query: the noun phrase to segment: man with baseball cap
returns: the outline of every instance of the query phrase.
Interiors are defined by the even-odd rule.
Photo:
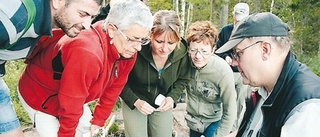
[[[308,137],[319,136],[318,129],[320,125],[320,78],[309,70],[307,66],[297,61],[290,49],[290,41],[288,37],[289,29],[287,24],[274,14],[265,12],[251,15],[240,21],[232,33],[229,41],[216,51],[216,53],[222,53],[231,49],[233,50],[232,59],[232,65],[237,67],[243,78],[242,82],[251,86],[260,87],[259,93],[264,101],[258,100],[257,107],[248,119],[242,120],[248,122],[245,131],[241,136],[277,137],[308,136]],[[256,115],[262,115],[258,119]],[[252,123],[255,127],[251,125]]]
[[[231,66],[231,59],[232,50],[223,53],[217,54],[218,56],[222,58],[229,64],[233,71],[236,91],[237,93],[237,120],[234,125],[234,129],[239,127],[238,121],[241,121],[244,107],[245,103],[245,99],[247,96],[247,92],[248,86],[243,84],[241,79],[242,79],[237,67],[235,67]],[[249,5],[246,3],[242,3],[240,2],[235,5],[232,14],[233,12],[233,19],[234,19],[232,24],[229,24],[223,27],[222,28],[218,36],[218,40],[215,47],[219,48],[229,40],[231,33],[234,28],[235,25],[242,19],[248,16],[249,16]]]

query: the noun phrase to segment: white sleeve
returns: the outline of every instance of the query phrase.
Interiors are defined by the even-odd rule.
[[[282,128],[281,135],[281,137],[304,137],[302,136],[309,137],[319,137],[320,135],[320,129],[319,131],[320,123],[320,99],[311,99],[300,104],[290,113],[291,115],[287,120]]]

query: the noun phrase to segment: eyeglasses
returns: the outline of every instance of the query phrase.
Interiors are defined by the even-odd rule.
[[[196,49],[190,49],[189,48],[188,53],[192,55],[197,55],[195,54],[199,53],[204,56],[205,55],[209,55],[213,52],[209,51],[202,50]]]
[[[241,60],[240,59],[240,57],[244,52],[245,50],[259,43],[264,42],[262,41],[258,41],[254,43],[238,51],[234,51],[231,55],[232,59],[236,60],[237,61]]]
[[[117,28],[118,27],[114,25],[123,37],[125,38],[126,42],[131,43],[138,42],[136,43],[141,43],[141,45],[147,45],[150,41],[150,39],[148,38],[139,38],[142,40],[137,40],[129,38],[128,36],[124,34],[121,30]]]

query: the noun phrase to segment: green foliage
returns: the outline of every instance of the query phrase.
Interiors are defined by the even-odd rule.
[[[210,0],[206,0],[204,1],[195,1],[191,2],[193,3],[193,11],[192,16],[193,14],[192,21],[193,22],[197,21],[210,20]]]
[[[114,134],[119,130],[119,127],[117,123],[114,123],[110,126],[109,133]]]
[[[10,94],[12,101],[14,107],[17,114],[19,120],[23,128],[24,127],[31,125],[32,123],[27,114],[24,110],[19,100],[17,90],[17,85],[20,74],[21,74],[25,67],[25,65],[23,62],[23,60],[18,60],[14,61],[8,61],[6,64],[6,74],[3,78],[8,86],[10,90]]]
[[[320,2],[311,0],[305,1],[301,1],[295,0],[287,6],[292,10],[292,15],[293,17],[289,22],[292,27],[292,29],[294,33],[293,38],[296,40],[294,44],[295,49],[300,50],[299,53],[310,55],[309,58],[317,55],[320,50],[319,48],[320,42],[319,38],[320,36],[319,26],[320,24],[319,20],[320,8]],[[306,7],[310,7],[311,8],[306,8]]]
[[[150,0],[148,3],[148,5],[150,8],[152,12],[153,13],[154,13],[160,10],[171,10],[173,9],[172,2],[171,0]]]
[[[307,65],[310,70],[317,75],[320,76],[320,68],[319,70],[320,66],[320,57],[318,56],[312,56],[305,54],[297,54],[297,59],[303,63]]]

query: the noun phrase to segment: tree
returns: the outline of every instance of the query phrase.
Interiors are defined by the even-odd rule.
[[[223,12],[220,14],[221,16],[220,15],[221,19],[220,17],[221,22],[221,26],[227,25],[228,23],[228,13],[229,15],[228,9],[229,5],[228,7],[229,0],[223,0],[222,7],[221,5],[222,9],[221,11]]]
[[[186,13],[188,13],[187,17],[187,21],[186,30],[188,29],[191,23],[192,17],[193,6],[191,2],[189,2],[188,5],[188,12]]]
[[[182,24],[181,22],[182,26],[181,24],[181,30],[180,35],[183,36],[185,35],[185,10],[186,4],[185,0],[181,0],[181,12],[180,16],[181,20]]]

